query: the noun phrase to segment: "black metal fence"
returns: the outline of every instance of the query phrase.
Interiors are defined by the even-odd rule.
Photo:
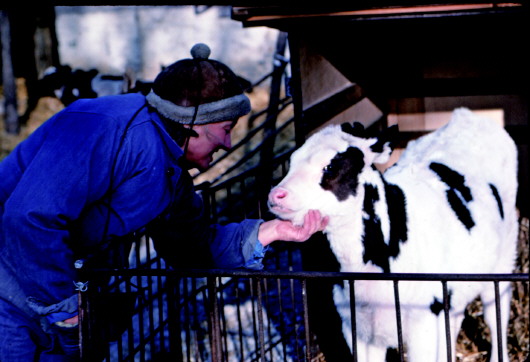
[[[310,315],[317,313],[309,301],[311,294],[320,292],[307,286],[311,283],[347,281],[350,285],[350,292],[352,325],[355,325],[354,290],[356,280],[390,280],[395,299],[400,359],[405,360],[405,348],[403,344],[399,298],[400,283],[411,281],[430,281],[439,284],[444,293],[444,307],[447,338],[448,362],[455,358],[455,341],[449,340],[449,329],[447,283],[456,281],[467,282],[491,282],[497,293],[497,318],[500,318],[498,289],[502,282],[521,286],[528,299],[529,273],[502,275],[389,274],[369,274],[305,271],[300,245],[296,243],[275,242],[271,253],[265,258],[265,271],[219,270],[170,270],[156,252],[148,236],[143,236],[134,241],[129,257],[130,268],[121,270],[80,270],[89,282],[86,291],[80,291],[82,359],[86,361],[325,361]],[[257,167],[201,191],[213,219],[219,221],[261,216],[265,217],[258,190],[262,174]],[[272,161],[272,184],[286,173],[289,152]],[[506,338],[506,330],[497,335],[491,338]],[[355,329],[351,340],[355,351]]]
[[[498,284],[511,283],[521,286],[528,297],[529,277],[527,273],[503,275],[400,274],[345,273],[305,271],[300,246],[295,243],[276,242],[271,253],[265,258],[265,271],[221,270],[170,270],[156,252],[148,236],[143,236],[134,241],[129,258],[130,268],[121,270],[81,270],[89,284],[86,291],[80,291],[82,359],[89,361],[325,361],[310,315],[319,313],[310,302],[311,293],[319,293],[318,289],[307,287],[312,283],[334,283],[344,281],[350,284],[350,292],[352,325],[355,325],[355,284],[357,280],[389,280],[394,291],[400,359],[406,360],[402,334],[401,308],[399,301],[400,283],[411,281],[429,281],[439,284],[444,293],[444,309],[446,326],[448,361],[455,359],[455,341],[450,340],[449,329],[447,283],[456,281],[467,282],[490,282],[497,293],[497,318],[500,318]],[[203,190],[203,197],[214,220],[254,217],[262,213],[256,184],[260,182],[260,170],[255,168],[228,180]],[[273,163],[273,180],[281,178],[287,169],[288,153],[275,159]],[[490,337],[499,339],[507,337],[504,330],[499,335]],[[351,339],[355,350],[355,328]]]
[[[499,284],[506,282],[528,284],[528,274],[491,275],[335,273],[331,272],[202,270],[172,271],[163,268],[163,262],[155,257],[151,266],[124,270],[91,271],[92,279],[110,276],[114,281],[111,287],[89,287],[86,292],[81,292],[82,356],[85,361],[263,361],[308,361],[323,360],[309,320],[309,307],[307,297],[307,283],[311,280],[347,281],[350,285],[352,325],[355,325],[355,280],[392,280],[396,304],[396,319],[401,360],[405,360],[400,317],[399,286],[402,281],[430,281],[439,283],[444,292],[444,300],[448,361],[454,358],[455,341],[450,340],[449,329],[447,283],[451,281],[472,282],[491,282],[496,291],[497,313],[497,324],[501,326],[499,300]],[[501,332],[496,339],[506,338],[506,330]],[[355,333],[353,333],[353,346],[355,346]]]
[[[80,270],[84,280],[88,280],[87,288],[79,290],[81,355],[84,361],[325,361],[321,346],[322,329],[316,332],[313,316],[323,311],[316,310],[311,298],[320,298],[319,284],[345,281],[349,283],[352,325],[355,325],[355,284],[357,280],[387,280],[394,291],[400,360],[406,359],[402,335],[401,307],[399,301],[401,283],[412,281],[428,281],[439,284],[444,293],[443,307],[446,326],[448,361],[455,359],[455,342],[449,339],[447,282],[490,282],[496,291],[497,315],[499,320],[499,283],[513,283],[527,299],[522,312],[528,311],[529,270],[520,274],[498,275],[392,274],[371,274],[306,271],[304,266],[301,248],[297,243],[276,242],[265,260],[265,271],[221,270],[170,270],[157,254],[147,234],[133,241],[129,257],[130,268],[118,270]],[[293,119],[276,126],[276,117],[290,102],[289,97],[279,99],[279,88],[287,62],[282,57],[286,39],[282,35],[277,42],[279,51],[272,74],[271,107],[255,116],[265,115],[266,119],[251,131],[241,144],[259,132],[263,132],[263,142],[248,153],[238,166],[254,155],[260,156],[258,165],[226,180],[217,179],[211,184],[202,184],[200,190],[213,222],[236,221],[246,218],[268,218],[265,197],[270,187],[286,174],[291,150],[273,158],[273,141],[278,133],[292,124]],[[521,342],[528,352],[528,318],[526,315],[526,329]],[[491,338],[506,338],[506,330],[497,335]],[[355,350],[355,328],[351,339]]]
[[[497,294],[497,318],[500,318],[498,289],[502,282],[521,286],[528,299],[529,273],[501,275],[389,274],[372,274],[305,271],[300,245],[296,243],[275,242],[271,253],[265,258],[265,271],[221,270],[170,270],[156,252],[148,236],[143,236],[134,241],[129,258],[130,268],[121,270],[81,270],[89,284],[86,291],[80,291],[82,359],[89,361],[325,361],[310,315],[317,313],[310,302],[311,293],[319,293],[318,288],[307,288],[310,283],[348,281],[350,288],[352,326],[355,325],[355,281],[360,280],[390,280],[395,299],[400,359],[405,360],[405,348],[403,344],[399,298],[400,283],[411,281],[430,281],[439,284],[444,293],[444,307],[447,338],[448,362],[455,358],[455,341],[450,340],[449,329],[447,283],[455,281],[468,282],[491,282]],[[203,190],[203,197],[213,219],[218,221],[249,217],[264,216],[259,197],[260,169],[256,167],[228,180]],[[272,184],[287,172],[289,152],[273,160]],[[505,330],[492,338],[507,338]],[[355,328],[351,339],[355,351]]]

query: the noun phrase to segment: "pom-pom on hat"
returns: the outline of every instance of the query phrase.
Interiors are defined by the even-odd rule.
[[[200,43],[193,46],[191,50],[192,59],[185,59],[178,61],[167,67],[157,76],[153,84],[152,90],[146,97],[149,104],[161,115],[165,118],[181,124],[206,124],[236,119],[250,112],[250,101],[244,93],[239,80],[232,70],[222,63],[209,58],[211,51],[207,45]]]

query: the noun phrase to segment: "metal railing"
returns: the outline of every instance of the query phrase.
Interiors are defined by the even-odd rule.
[[[175,271],[157,267],[120,270],[91,270],[89,280],[112,279],[116,282],[110,287],[92,287],[80,294],[82,310],[81,321],[83,328],[82,360],[129,361],[154,361],[171,359],[183,361],[313,361],[321,353],[310,324],[307,283],[313,280],[335,282],[348,281],[350,289],[352,325],[355,325],[355,282],[359,280],[379,280],[392,281],[395,303],[400,359],[405,360],[399,292],[399,284],[406,281],[421,281],[438,282],[443,292],[448,362],[454,359],[454,342],[450,338],[447,282],[491,282],[496,291],[497,325],[501,325],[499,299],[499,283],[525,283],[528,290],[529,274],[392,274],[287,271],[197,270]],[[114,302],[120,307],[112,312],[107,309]],[[494,338],[506,338],[506,331],[500,331]],[[352,343],[355,352],[356,334],[353,328]],[[112,293],[121,290],[118,298]],[[155,259],[155,266],[163,262]]]
[[[315,309],[312,299],[321,297],[319,287],[324,284],[347,282],[350,288],[350,310],[353,327],[356,321],[355,304],[355,283],[360,280],[378,280],[389,281],[394,294],[399,358],[404,362],[406,355],[402,334],[400,286],[403,282],[430,282],[439,283],[444,296],[443,307],[445,321],[447,360],[454,360],[455,341],[450,340],[450,327],[447,282],[490,282],[496,290],[497,324],[501,326],[499,307],[499,283],[521,284],[527,299],[529,286],[528,273],[494,275],[444,274],[393,274],[320,272],[304,270],[301,249],[296,243],[275,242],[266,260],[265,271],[224,270],[171,270],[157,254],[149,237],[144,235],[133,241],[129,260],[131,268],[118,270],[80,269],[82,280],[89,280],[88,289],[79,292],[81,354],[84,361],[278,361],[324,361],[320,330],[315,329],[314,316],[321,311]],[[287,98],[281,101],[278,97],[274,107],[256,114],[267,118],[253,130],[236,147],[243,146],[260,131],[267,130],[263,142],[247,154],[242,161],[228,170],[235,170],[252,156],[260,153],[261,157],[258,165],[225,180],[219,177],[209,184],[202,184],[200,190],[212,220],[217,222],[234,221],[246,218],[268,218],[264,195],[287,172],[290,150],[275,158],[268,158],[271,153],[262,151],[270,146],[269,141],[292,122],[288,121],[279,127],[273,126],[276,117],[291,101]],[[281,61],[271,74],[281,79],[286,63]],[[351,343],[356,352],[356,331],[354,327]],[[507,336],[499,333],[498,340]],[[350,359],[357,360],[354,352]]]

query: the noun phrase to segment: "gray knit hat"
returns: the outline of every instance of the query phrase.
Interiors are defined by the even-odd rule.
[[[249,113],[251,108],[249,99],[243,92],[239,79],[227,66],[220,62],[209,58],[210,50],[207,45],[200,43],[192,47],[191,51],[192,59],[183,59],[165,68],[155,79],[152,90],[147,96],[147,102],[161,115],[165,118],[180,124],[206,124],[236,119]]]

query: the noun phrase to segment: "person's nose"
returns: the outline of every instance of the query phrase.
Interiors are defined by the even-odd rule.
[[[231,136],[229,133],[224,139],[223,143],[223,147],[228,150],[229,148],[230,150],[232,146],[231,141]]]

